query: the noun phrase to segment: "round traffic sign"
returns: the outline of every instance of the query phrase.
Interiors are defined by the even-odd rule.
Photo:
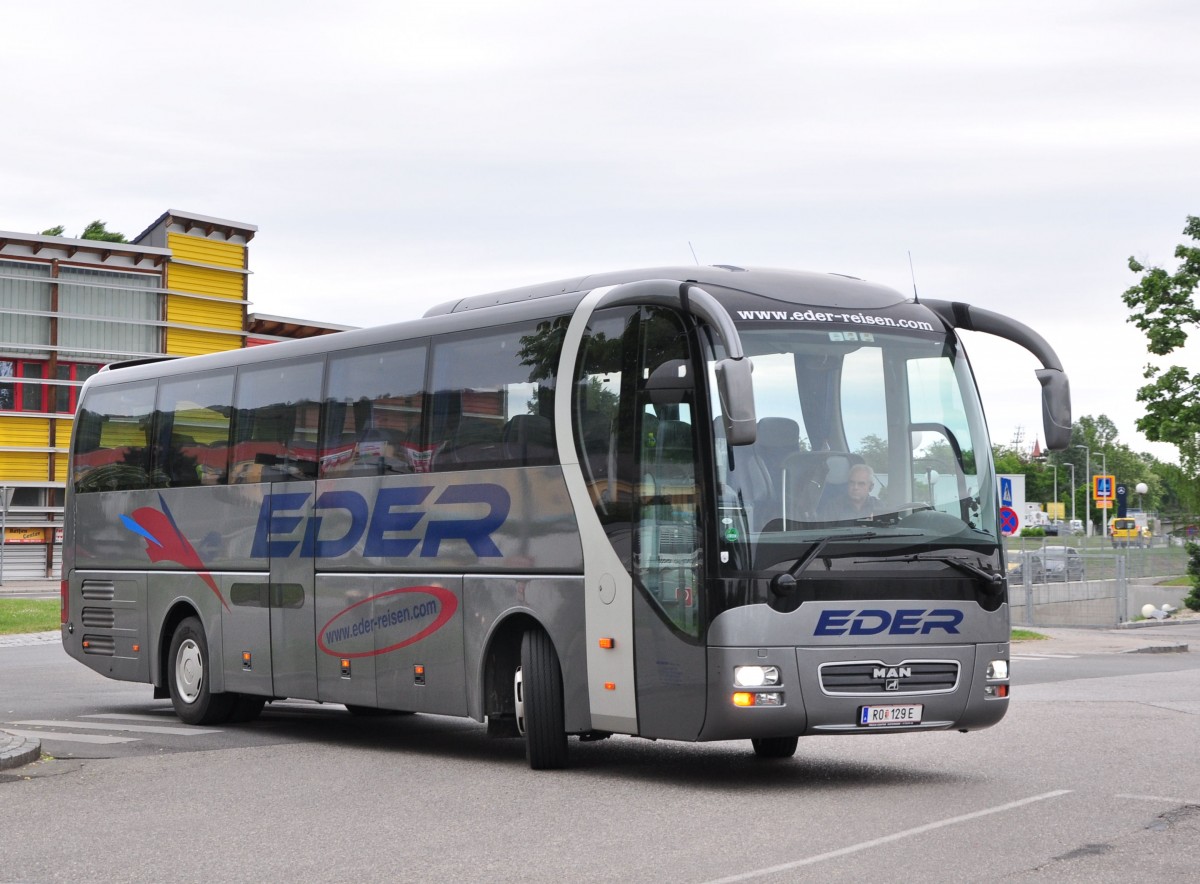
[[[1015,510],[1010,507],[1005,506],[1000,508],[1000,520],[1002,532],[1008,537],[1016,533],[1019,527],[1019,519]]]

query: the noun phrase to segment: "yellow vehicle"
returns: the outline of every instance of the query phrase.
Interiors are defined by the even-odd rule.
[[[1148,546],[1150,541],[1150,532],[1148,528],[1139,526],[1135,518],[1115,518],[1110,524],[1110,535],[1113,547],[1126,547],[1130,546],[1143,547]]]

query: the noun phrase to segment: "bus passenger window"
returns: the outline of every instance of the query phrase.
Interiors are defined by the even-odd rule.
[[[235,401],[234,436],[229,474],[229,484],[310,480],[317,478],[319,402],[324,359],[316,361],[293,360],[289,362],[245,367],[238,370]]]
[[[428,448],[432,451],[432,470],[439,471],[547,465],[558,462],[553,419],[555,376],[566,320],[561,318],[434,340]]]
[[[78,426],[72,466],[72,479],[77,493],[98,491],[143,489],[162,486],[166,483],[152,476],[150,458],[150,436],[156,389],[156,384],[152,381],[106,387],[97,390],[86,398],[77,416]]]
[[[228,468],[228,443],[235,372],[229,371],[192,377],[166,378],[161,382],[158,396],[159,444],[156,456],[156,466],[166,478],[171,487],[224,484]]]
[[[387,346],[336,354],[330,358],[327,385],[325,437],[320,448],[320,477],[337,477],[430,472],[434,454],[423,438],[423,414],[426,347],[422,344],[391,344]]]

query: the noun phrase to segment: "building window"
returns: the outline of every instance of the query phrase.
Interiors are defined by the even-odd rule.
[[[49,378],[49,363],[43,360],[0,360],[0,411],[21,411],[26,412],[72,414],[76,410],[79,386],[50,384],[42,382]],[[72,381],[80,384],[99,370],[100,366],[96,364],[63,362],[57,365],[54,377],[59,381]],[[23,383],[17,381],[35,381]]]

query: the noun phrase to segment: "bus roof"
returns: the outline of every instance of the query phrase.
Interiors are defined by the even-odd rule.
[[[423,318],[319,336],[177,359],[132,360],[111,365],[112,371],[101,372],[90,382],[97,385],[304,356],[433,335],[493,327],[507,323],[570,314],[587,293],[597,288],[655,279],[694,283],[700,286],[718,286],[727,291],[789,304],[846,308],[880,309],[911,300],[889,287],[838,274],[741,267],[729,265],[699,266],[682,265],[608,272],[518,288],[446,302],[430,309]]]
[[[584,292],[597,288],[646,280],[662,279],[692,282],[701,286],[716,285],[784,302],[850,308],[878,308],[908,300],[896,290],[847,275],[763,268],[748,268],[731,265],[692,266],[680,265],[608,272],[505,290],[444,303],[431,308],[424,316],[429,317],[513,304],[567,293]]]

